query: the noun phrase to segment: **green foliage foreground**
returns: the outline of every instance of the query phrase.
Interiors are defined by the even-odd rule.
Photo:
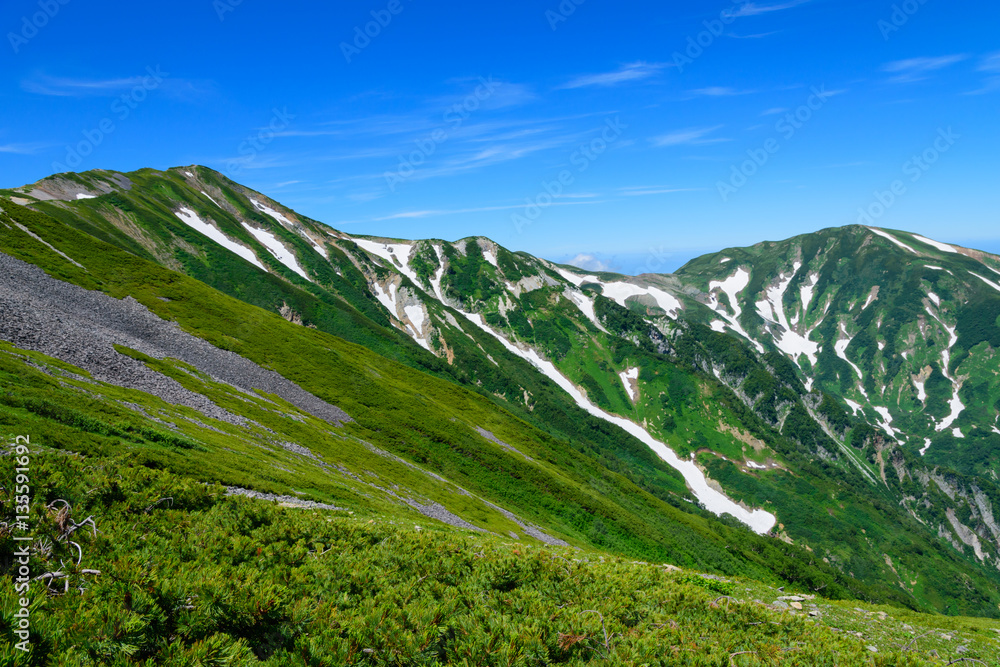
[[[56,571],[68,576],[33,582],[31,589],[32,653],[15,651],[12,528],[0,528],[0,664],[9,665],[633,665],[923,665],[912,653],[871,653],[862,643],[800,615],[781,614],[762,604],[727,598],[733,584],[581,551],[517,544],[489,536],[354,518],[344,512],[295,509],[223,494],[223,489],[118,460],[45,453],[32,456],[32,576]],[[8,455],[0,458],[2,480],[13,480],[15,461]],[[9,485],[4,492],[4,522],[13,520]]]

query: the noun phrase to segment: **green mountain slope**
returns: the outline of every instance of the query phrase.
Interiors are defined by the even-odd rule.
[[[105,293],[107,301],[127,296],[184,331],[278,373],[319,398],[343,409],[352,420],[338,426],[314,417],[274,395],[242,391],[183,361],[153,357],[120,344],[115,351],[204,398],[236,419],[227,422],[128,386],[96,380],[93,373],[50,356],[3,344],[0,418],[8,434],[30,433],[41,445],[101,458],[128,451],[138,464],[169,469],[202,481],[309,499],[349,509],[357,514],[409,521],[435,519],[462,529],[516,536],[529,542],[562,539],[578,545],[598,546],[634,557],[811,586],[827,585],[838,595],[907,602],[889,587],[862,584],[813,559],[807,552],[718,521],[678,499],[683,511],[647,492],[594,457],[517,419],[483,396],[386,359],[362,347],[233,299],[199,282],[86,236],[40,213],[4,201],[0,252],[46,269],[40,280],[55,283],[57,277]],[[647,463],[648,479],[674,477]],[[659,494],[669,497],[672,486],[659,484]],[[6,292],[4,307],[19,295]],[[635,470],[647,460],[636,455]],[[685,494],[683,486],[673,482],[677,494]],[[52,287],[40,281],[39,293]]]
[[[122,457],[98,465],[70,454],[33,454],[31,467],[37,498],[31,518],[36,535],[50,546],[31,561],[33,568],[53,575],[36,584],[30,595],[32,627],[30,658],[15,648],[19,638],[9,631],[10,610],[18,608],[11,585],[0,586],[0,604],[4,610],[0,658],[4,665],[232,665],[528,665],[753,665],[783,662],[799,665],[943,665],[958,657],[993,664],[1000,656],[997,622],[917,614],[851,602],[837,605],[813,596],[794,596],[751,581],[701,577],[694,573],[573,549],[514,543],[491,535],[463,534],[345,514],[282,508],[241,498],[222,498],[222,488],[195,484],[186,478],[131,464]],[[90,516],[96,529],[69,532],[79,551],[67,543],[67,531]],[[0,475],[13,475],[14,462],[2,457]]]
[[[465,489],[572,543],[593,545],[651,560],[680,560],[724,572],[759,567],[757,576],[816,577],[813,588],[841,585],[858,596],[880,595],[900,603],[954,613],[997,615],[1000,602],[991,511],[998,495],[987,463],[976,470],[930,459],[878,435],[879,411],[846,407],[841,371],[834,381],[790,360],[752,307],[768,284],[801,260],[789,255],[787,270],[753,250],[701,258],[674,276],[589,275],[500,247],[486,239],[405,241],[356,237],[328,228],[202,167],[130,173],[93,172],[56,176],[8,195],[62,224],[10,205],[30,229],[104,279],[112,266],[93,267],[58,242],[78,230],[70,245],[106,241],[133,256],[115,255],[115,263],[145,259],[135,278],[118,275],[101,289],[119,296],[131,294],[150,309],[291,379],[354,417],[359,437],[461,487],[441,498],[420,488],[422,508],[436,502],[462,521],[497,532],[525,532],[501,515],[491,521],[461,493]],[[218,293],[200,292],[182,307],[175,301],[201,283],[149,275],[150,262],[188,275],[242,302],[273,312],[272,318],[227,301],[206,317],[198,303],[218,300]],[[824,574],[805,575],[759,554],[786,544]],[[753,282],[738,291],[740,314],[727,322],[714,310],[730,307],[726,281],[744,265]],[[87,286],[84,276],[68,277],[65,261],[21,249],[13,254]],[[769,540],[717,521],[690,501],[772,533]],[[846,271],[818,280],[816,291],[843,281],[845,296],[858,272]],[[326,333],[357,345],[331,365],[324,350],[338,348]],[[835,344],[817,353],[817,368],[842,361]],[[809,248],[829,246],[822,233],[802,239]],[[173,293],[152,293],[146,284],[177,283]],[[244,485],[274,491],[273,480],[246,479]],[[809,314],[787,326],[814,326],[815,297]],[[905,270],[899,260],[882,271],[893,280]],[[299,337],[323,337],[312,349],[299,348]],[[367,367],[378,369],[378,378],[357,386]],[[475,408],[450,406],[453,391]],[[802,286],[796,283],[783,292],[790,303]],[[428,403],[426,386],[441,388]],[[386,357],[399,364],[385,372]],[[383,383],[399,389],[383,395]]]

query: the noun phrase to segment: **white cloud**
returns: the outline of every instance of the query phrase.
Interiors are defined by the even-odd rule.
[[[746,2],[738,8],[731,12],[731,16],[740,17],[752,16],[790,9],[810,2],[810,0],[789,0],[788,2],[773,4],[761,4],[754,2]]]
[[[989,74],[984,80],[982,85],[979,89],[965,93],[971,95],[978,95],[1000,90],[1000,51],[986,56],[985,56],[976,70]]]
[[[983,59],[977,70],[980,71],[996,73],[1000,73],[1000,52],[995,52],[997,53],[990,54],[983,58]]]
[[[713,138],[706,138],[706,136],[719,129],[724,126],[719,125],[714,127],[692,128],[680,130],[657,137],[653,139],[653,145],[660,147],[665,147],[681,145],[700,145],[725,141],[729,139]]]
[[[789,109],[780,107],[770,108],[770,109],[766,110],[759,115],[763,116],[774,115],[785,113]]]
[[[965,60],[968,56],[963,54],[956,54],[947,56],[933,57],[919,57],[890,62],[882,66],[882,71],[897,75],[889,79],[892,83],[910,83],[925,80],[932,73],[938,71]]]
[[[620,188],[619,192],[622,196],[631,197],[656,195],[698,191],[703,190],[703,188],[674,188],[667,186],[630,186],[628,187]]]
[[[659,73],[667,65],[652,63],[640,62],[627,64],[612,72],[580,76],[558,87],[560,89],[573,89],[594,86],[614,86],[619,84],[647,79]]]
[[[370,219],[372,221],[383,221],[405,219],[418,219],[450,215],[523,209],[526,205],[522,202],[518,204],[457,209],[439,209],[408,211]],[[587,200],[571,202],[552,202],[549,206],[568,206],[604,203],[604,200]]]
[[[738,90],[730,87],[714,86],[688,91],[691,93],[697,95],[711,97],[726,97],[750,94],[755,91],[746,91]]]
[[[602,272],[609,270],[609,265],[601,260],[597,259],[594,255],[581,253],[566,263],[569,265],[589,271]]]
[[[17,144],[13,143],[11,144],[0,144],[0,154],[14,154],[29,155],[37,153],[48,146],[46,144],[38,143],[25,143]]]

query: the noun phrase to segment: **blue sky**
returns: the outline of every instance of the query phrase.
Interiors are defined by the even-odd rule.
[[[81,0],[8,0],[0,11],[4,31],[0,136],[0,174],[4,187],[29,183],[64,168],[77,171],[205,164],[316,219],[349,232],[409,238],[487,236],[509,248],[622,272],[669,271],[700,253],[852,223],[866,210],[873,224],[1000,251],[1000,5],[966,0],[795,0],[660,2],[546,0],[473,3],[448,0],[353,0],[326,7],[303,1],[210,0],[86,3]]]

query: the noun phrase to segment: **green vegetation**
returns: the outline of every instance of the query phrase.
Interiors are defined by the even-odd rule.
[[[615,303],[598,283],[572,286],[543,261],[476,239],[413,242],[407,268],[368,253],[348,238],[207,170],[197,167],[198,186],[173,171],[128,173],[134,187],[92,200],[38,203],[24,209],[4,200],[2,222],[19,222],[85,267],[75,266],[15,227],[0,230],[0,250],[40,266],[55,277],[120,298],[128,295],[181,328],[279,373],[352,415],[356,422],[334,429],[274,397],[242,395],[178,362],[118,349],[249,422],[240,428],[135,392],[88,381],[81,371],[21,350],[0,346],[0,423],[12,432],[29,427],[46,445],[104,460],[126,450],[137,463],[194,479],[307,498],[348,508],[357,519],[429,525],[413,508],[436,505],[475,527],[500,535],[516,533],[525,554],[541,548],[521,524],[529,523],[575,547],[779,585],[842,600],[880,602],[914,610],[997,617],[1000,612],[1000,575],[992,565],[997,551],[977,502],[1000,503],[995,467],[1000,435],[989,428],[1000,413],[1000,376],[996,375],[997,292],[968,273],[985,268],[966,255],[934,257],[935,270],[863,228],[848,228],[701,257],[662,284],[685,305],[677,322],[643,297]],[[601,409],[635,421],[685,459],[693,459],[734,499],[776,514],[779,523],[769,537],[755,536],[731,518],[716,518],[694,505],[682,478],[639,440],[577,407],[564,391],[454,307],[483,318],[498,334],[549,359]],[[815,363],[783,354],[752,305],[799,261],[803,265],[787,285],[784,306],[794,323],[822,345]],[[766,349],[760,354],[744,338],[707,327],[716,318],[697,293],[740,267],[751,270],[751,282],[741,296],[742,324]],[[261,271],[182,224],[172,212],[185,205],[255,252],[270,271]],[[393,290],[426,311],[428,352],[390,323],[404,319],[373,296]],[[243,220],[271,232],[293,251],[313,283],[282,266],[242,227]],[[950,430],[934,429],[951,408],[953,378],[962,378],[963,413]],[[955,521],[976,532],[988,557],[981,559],[954,532]],[[872,406],[888,405],[903,445],[889,436]],[[722,594],[732,585],[689,575],[683,583]],[[283,224],[258,211],[250,197],[282,211]],[[563,662],[607,660],[597,654],[557,654]],[[847,336],[846,354],[864,376],[838,355],[832,344]],[[736,665],[770,660],[761,653],[735,656]],[[441,268],[444,258],[441,304],[430,284]],[[626,389],[619,373],[638,368],[639,378]],[[950,326],[960,339],[945,363]],[[494,537],[478,535],[476,545],[501,544]],[[77,174],[84,184],[105,174]],[[312,246],[320,238],[329,260]],[[517,522],[488,503],[515,513]],[[917,377],[928,397],[918,399]],[[479,435],[481,427],[504,445]],[[226,210],[199,193],[202,187]]]
[[[8,564],[0,571],[2,616],[0,659],[5,665],[513,665],[762,665],[785,659],[797,665],[934,665],[928,648],[943,642],[915,637],[914,627],[880,623],[878,642],[827,627],[832,620],[842,627],[849,612],[832,613],[821,599],[822,620],[775,610],[768,604],[779,593],[750,582],[715,580],[588,552],[518,544],[497,538],[330,512],[292,509],[223,494],[222,490],[121,460],[95,460],[34,451],[31,463],[33,494],[31,521],[37,546],[29,565],[33,573],[59,572],[31,586],[32,642],[28,655],[15,650],[13,581]],[[966,657],[996,659],[999,643],[987,634],[994,624],[887,611],[904,623],[961,635]],[[15,466],[9,457],[0,458],[0,475],[9,479]],[[0,543],[7,554],[14,548],[10,529],[1,531]]]

